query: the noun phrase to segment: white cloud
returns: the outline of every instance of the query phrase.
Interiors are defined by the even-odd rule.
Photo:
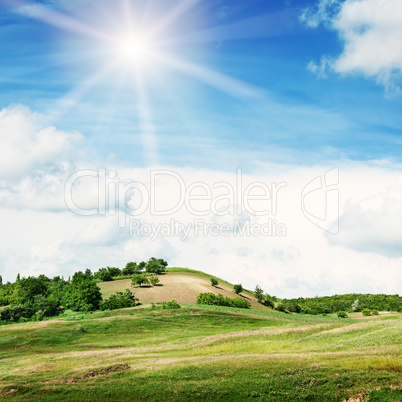
[[[339,9],[340,0],[319,0],[315,7],[309,7],[303,10],[303,12],[300,17],[300,21],[307,25],[310,28],[314,28],[318,27],[321,23],[329,21],[332,17],[335,12]]]
[[[342,215],[340,235],[330,237],[306,219],[301,210],[301,191],[307,183],[333,166],[300,167],[260,163],[258,171],[243,174],[243,189],[251,182],[257,181],[269,184],[284,181],[288,184],[278,195],[278,214],[271,217],[287,226],[287,236],[222,236],[194,234],[183,240],[177,234],[161,235],[152,241],[151,236],[130,234],[124,229],[119,229],[117,215],[106,216],[82,217],[67,211],[56,214],[37,209],[25,210],[0,208],[0,219],[6,229],[0,235],[0,273],[5,280],[14,280],[18,269],[22,275],[45,273],[49,275],[71,275],[74,271],[88,268],[95,270],[107,265],[123,267],[129,261],[146,259],[152,256],[167,258],[171,266],[182,266],[203,270],[252,289],[257,283],[267,292],[285,297],[351,292],[399,292],[401,278],[400,267],[401,259],[386,252],[379,253],[374,247],[392,249],[393,236],[386,236],[390,218],[381,220],[392,204],[389,215],[398,214],[399,189],[396,185],[401,171],[399,166],[366,163],[356,164],[345,162],[340,166],[340,203]],[[165,217],[152,216],[148,210],[138,218],[144,224],[169,223],[172,218],[184,224],[191,224],[196,219],[204,219],[207,224],[231,224],[237,217],[243,222],[250,214],[245,213],[218,217],[213,214],[198,218],[183,208],[176,213]],[[193,183],[202,181],[210,186],[223,181],[236,185],[236,173],[181,168],[176,170],[188,186]],[[351,205],[376,212],[377,226],[381,230],[377,238],[373,237],[375,244],[353,239],[358,235],[363,236],[365,231],[370,232],[369,221],[362,219],[348,225],[345,219]],[[176,203],[179,188],[172,185],[170,180],[161,178],[158,182],[157,202],[162,209]],[[149,169],[116,169],[120,181],[127,182],[131,179],[149,186]],[[319,215],[322,207],[311,202],[309,210]],[[251,217],[252,222],[261,223],[268,217]],[[85,193],[85,186],[77,186],[78,197]],[[88,206],[96,197],[96,191],[91,191]],[[399,236],[397,225],[392,225],[394,235]],[[387,198],[396,198],[391,204],[383,201]],[[198,205],[201,209],[206,202],[202,201]],[[377,202],[378,193],[383,193]]]
[[[285,297],[337,293],[348,291],[397,292],[401,280],[400,255],[396,245],[402,238],[398,223],[401,218],[402,191],[399,185],[400,167],[385,163],[342,163],[340,167],[340,204],[342,215],[340,233],[337,237],[327,236],[303,215],[301,207],[301,193],[307,183],[331,169],[334,165],[307,167],[258,162],[254,171],[249,168],[243,172],[241,184],[236,172],[227,172],[198,169],[166,167],[182,177],[186,188],[196,182],[205,183],[212,191],[214,199],[226,191],[213,185],[224,182],[235,188],[235,200],[224,200],[216,205],[218,210],[227,209],[230,204],[235,207],[235,213],[222,216],[209,212],[204,216],[195,216],[185,206],[167,216],[156,216],[150,212],[149,201],[154,198],[160,211],[171,208],[179,201],[181,188],[172,176],[158,176],[156,193],[149,192],[145,210],[139,217],[127,217],[148,225],[169,224],[172,220],[190,226],[190,235],[184,239],[177,233],[160,234],[154,238],[143,233],[128,233],[128,228],[119,228],[119,210],[113,208],[113,189],[118,189],[118,183],[138,182],[137,190],[127,193],[128,206],[137,206],[143,202],[137,191],[143,185],[150,189],[150,170],[115,167],[116,177],[109,178],[99,188],[97,178],[89,176],[78,180],[73,187],[73,199],[82,209],[97,208],[104,191],[111,210],[106,209],[106,216],[78,216],[68,210],[65,203],[64,185],[77,162],[68,162],[81,135],[60,132],[55,128],[46,129],[45,119],[20,106],[6,108],[0,112],[1,142],[11,155],[4,153],[1,159],[3,179],[0,185],[0,220],[4,229],[0,234],[0,272],[4,280],[14,280],[17,272],[23,275],[70,275],[77,270],[91,269],[95,270],[107,265],[123,267],[128,261],[146,259],[153,256],[166,258],[172,266],[184,266],[205,271],[253,289],[257,283],[267,292]],[[272,215],[272,203],[268,202],[271,215],[260,218],[245,210],[237,211],[237,207],[241,202],[239,197],[248,184],[259,181],[270,186],[274,183],[286,182],[286,186],[278,194],[276,215]],[[270,218],[286,226],[286,236],[221,235],[194,233],[195,219],[204,220],[205,224],[232,225],[236,219],[243,223],[250,219],[251,223],[262,224]],[[325,187],[318,197],[308,199],[308,210],[318,216],[325,212]],[[193,208],[209,210],[208,200],[190,202]],[[262,203],[254,202],[253,207],[258,210]]]
[[[331,244],[339,245],[356,250],[360,252],[375,253],[388,257],[402,257],[402,181],[399,181],[382,192],[365,199],[358,203],[354,202],[348,202],[341,217],[341,224],[343,229],[339,235],[334,237],[327,237]]]
[[[59,166],[62,161],[68,160],[71,156],[75,146],[83,137],[78,133],[66,133],[50,126],[46,126],[44,117],[32,112],[26,107],[19,105],[12,105],[0,111],[0,179],[14,179],[23,177],[46,167],[50,165],[54,168]]]
[[[317,64],[313,61],[310,61],[307,65],[307,69],[318,76],[318,78],[326,78],[327,76],[326,72],[329,67],[330,69],[331,63],[331,61],[326,55],[322,56],[319,64]]]
[[[344,45],[342,53],[327,67],[340,74],[359,74],[367,78],[374,79],[388,90],[399,90],[399,84],[402,77],[402,2],[398,0],[346,0],[342,3],[330,0],[321,0],[316,9],[306,9],[302,15],[301,19],[308,26],[314,28],[318,26],[320,22],[328,22],[331,28],[337,32]],[[340,3],[340,8],[333,7]],[[309,66],[310,71],[313,65]]]

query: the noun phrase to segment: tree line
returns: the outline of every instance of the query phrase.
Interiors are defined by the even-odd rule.
[[[267,294],[264,295],[261,288],[257,286],[254,293],[258,301],[262,304],[280,311],[295,313],[308,314],[314,315],[321,314],[328,314],[340,312],[367,312],[389,311],[402,312],[402,297],[398,295],[374,294],[365,294],[357,293],[319,297],[307,298],[303,298],[283,299],[279,301],[275,296],[271,296]]]
[[[18,274],[15,282],[3,284],[0,280],[0,306],[8,306],[0,311],[0,320],[16,322],[30,320],[41,320],[45,317],[54,316],[69,308],[74,311],[90,311],[132,307],[138,305],[138,300],[128,288],[125,292],[119,292],[104,301],[100,289],[96,283],[100,281],[111,280],[122,275],[141,275],[142,271],[152,274],[152,282],[157,282],[155,276],[164,272],[168,264],[165,260],[152,257],[146,262],[139,263],[129,262],[123,270],[112,267],[102,268],[93,274],[88,268],[85,272],[79,271],[67,280],[59,276],[51,278],[41,274],[37,277],[31,276],[22,278]]]

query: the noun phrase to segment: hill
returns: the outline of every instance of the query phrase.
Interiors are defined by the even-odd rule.
[[[176,299],[179,303],[186,304],[195,304],[197,297],[200,293],[205,293],[210,292],[216,294],[222,294],[223,296],[233,298],[238,296],[233,291],[233,285],[225,281],[218,278],[219,284],[215,287],[212,286],[210,280],[213,276],[198,271],[181,268],[171,268],[164,274],[159,276],[160,282],[157,286],[145,286],[141,287],[137,286],[133,288],[131,285],[131,279],[124,279],[98,283],[104,298],[107,298],[117,291],[123,291],[127,288],[131,289],[142,304],[148,304]],[[258,303],[252,293],[248,291],[243,291],[240,296],[245,298],[250,302],[253,309],[265,309],[267,308]]]
[[[253,400],[276,401],[402,401],[401,369],[401,351],[402,314],[396,313],[371,317],[360,316],[359,320],[283,313],[270,310],[244,310],[213,306],[196,306],[192,305],[173,310],[143,306],[121,310],[87,313],[76,313],[68,311],[56,319],[0,326],[0,400],[113,401],[141,400],[162,401],[195,401],[216,400],[236,401]]]

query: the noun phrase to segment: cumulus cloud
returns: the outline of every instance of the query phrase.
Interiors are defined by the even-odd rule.
[[[373,79],[384,86],[388,91],[400,91],[399,86],[402,75],[402,2],[398,0],[346,0],[342,3],[336,0],[321,0],[314,9],[306,9],[300,18],[309,28],[316,28],[321,22],[326,22],[328,27],[336,31],[343,44],[343,52],[325,67],[341,74],[359,74],[367,78]],[[307,66],[311,70],[317,66],[316,71],[320,71],[317,64],[312,62]]]
[[[0,180],[9,179],[14,180],[29,175],[41,169],[59,166],[61,162],[68,160],[71,156],[75,146],[84,138],[78,133],[68,133],[58,130],[54,127],[50,126],[46,126],[44,117],[30,111],[27,107],[20,105],[12,105],[0,111],[0,147],[1,151],[0,166]]]
[[[354,202],[348,202],[345,207],[341,219],[342,230],[338,236],[332,237],[327,237],[330,243],[336,245],[340,245],[360,252],[375,253],[388,257],[402,257],[402,181],[399,181],[385,191],[367,198],[358,203]]]

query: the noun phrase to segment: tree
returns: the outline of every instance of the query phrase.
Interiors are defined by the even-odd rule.
[[[41,275],[37,278],[31,276],[27,278],[24,278],[18,281],[17,290],[17,297],[18,303],[23,304],[29,302],[33,302],[35,296],[39,295],[48,296],[48,287],[51,281],[45,275]]]
[[[149,282],[153,285],[157,285],[155,284],[159,283],[159,278],[156,276],[152,276],[149,278]]]
[[[241,284],[235,284],[234,287],[234,291],[236,294],[240,294],[243,290],[243,288]]]
[[[102,282],[106,282],[114,280],[113,279],[113,278],[110,271],[106,268],[101,268],[95,275],[95,277],[101,280]]]
[[[211,285],[215,287],[216,286],[219,284],[218,280],[215,278],[211,278],[210,281],[211,281]]]
[[[255,296],[258,302],[261,303],[262,303],[263,297],[263,290],[257,285],[255,289]]]
[[[87,276],[81,272],[74,273],[74,275],[65,296],[65,301],[66,307],[70,308],[75,311],[93,311],[99,309],[100,303],[102,300],[102,296],[99,288],[93,279]]]
[[[125,267],[124,269],[123,267],[122,274],[125,275],[132,275],[141,271],[140,267],[138,266],[136,262],[128,262]]]
[[[115,267],[107,267],[108,272],[109,272],[112,277],[112,278],[117,276],[121,275],[121,270],[119,268]]]
[[[132,279],[132,286],[136,286],[137,285],[141,286],[144,284],[148,284],[149,282],[148,278],[141,274],[136,274]]]
[[[16,282],[19,282],[20,280],[20,273],[18,273],[16,278]]]
[[[146,272],[151,273],[160,274],[166,271],[166,268],[168,264],[165,260],[161,259],[156,259],[155,257],[151,257],[145,266]]]
[[[0,274],[0,285],[2,285],[3,284],[2,277]]]

